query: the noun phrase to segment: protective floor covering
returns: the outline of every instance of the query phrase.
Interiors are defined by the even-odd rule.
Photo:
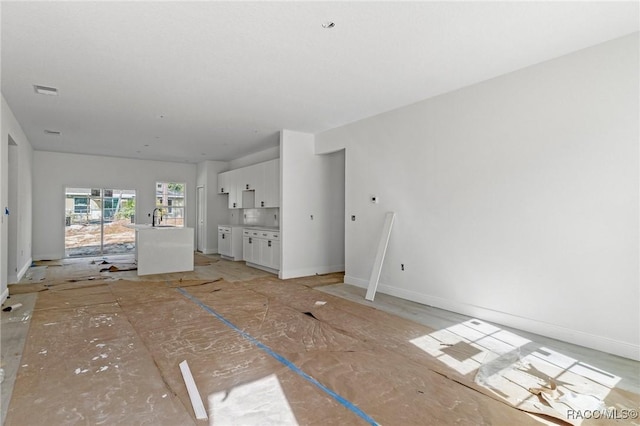
[[[256,278],[231,282],[220,278],[191,280],[180,278],[152,281],[113,280],[65,282],[38,292],[31,326],[5,425],[120,424],[144,424],[165,425],[208,424],[196,420],[178,364],[187,360],[209,415],[209,425],[308,425],[377,423],[387,425],[459,424],[473,425],[492,424],[518,425],[539,424],[541,419],[517,409],[474,382],[472,373],[462,373],[445,365],[414,342],[434,333],[434,329],[312,289],[316,286],[342,281],[340,274],[282,281],[264,273]],[[475,354],[467,347],[442,347],[462,360]],[[231,264],[223,276],[239,266]]]

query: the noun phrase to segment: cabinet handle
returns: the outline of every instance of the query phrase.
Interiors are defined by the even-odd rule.
[[[220,192],[224,192],[224,188],[221,188]]]
[[[250,185],[248,184],[246,184],[246,188],[247,190],[250,189]]]
[[[269,247],[273,246],[270,244],[273,242],[269,241],[268,242],[268,247]]]
[[[248,243],[251,244],[252,244],[252,238],[249,238]]]
[[[222,239],[225,239],[225,235],[223,232],[222,237]]]
[[[236,203],[234,201],[233,205],[234,209],[236,207]]]
[[[261,207],[264,207],[265,203],[264,201],[261,201]]]

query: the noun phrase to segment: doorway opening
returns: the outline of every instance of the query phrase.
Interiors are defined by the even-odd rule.
[[[135,205],[136,191],[124,189],[82,188],[67,187],[65,191],[65,257],[80,257],[135,253],[135,230],[125,226],[135,223]]]

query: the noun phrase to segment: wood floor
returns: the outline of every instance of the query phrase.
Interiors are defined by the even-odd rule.
[[[556,418],[527,413],[474,381],[477,369],[466,370],[470,360],[488,356],[472,345],[442,345],[447,357],[435,356],[418,343],[438,332],[471,319],[378,294],[374,304],[362,300],[363,290],[342,284],[341,273],[282,281],[270,274],[213,256],[198,255],[195,272],[138,277],[135,271],[112,272],[100,270],[132,263],[130,258],[84,259],[34,267],[21,284],[10,286],[11,297],[4,306],[23,302],[23,307],[2,314],[2,360],[6,378],[2,386],[2,418],[5,425],[132,424],[175,425],[202,424],[228,425],[351,424],[416,425],[433,424],[524,424],[563,423]],[[528,352],[544,345],[584,359],[618,378],[607,403],[638,408],[639,363],[522,333]],[[178,363],[187,360],[210,419],[196,420]],[[478,326],[491,326],[473,319]]]

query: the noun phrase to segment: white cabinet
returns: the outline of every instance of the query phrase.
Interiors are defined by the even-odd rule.
[[[261,163],[255,165],[242,168],[242,172],[241,177],[239,181],[241,190],[255,190],[260,185],[263,178],[261,171]]]
[[[218,226],[218,252],[223,258],[236,261],[238,260],[242,260],[243,255],[242,254],[243,249],[242,244],[242,228],[233,226]]]
[[[241,208],[242,198],[242,192],[237,190],[239,185],[238,181],[241,173],[241,169],[237,169],[226,172],[226,184],[229,188],[228,207],[230,209],[236,209]]]
[[[255,197],[255,208],[262,208],[279,207],[280,177],[279,159],[275,159],[267,162],[261,163],[259,172],[262,177],[261,184],[257,186]]]
[[[218,226],[218,254],[225,256],[231,256],[231,227],[224,227]]]
[[[280,270],[280,247],[279,232],[275,231],[262,230],[258,229],[245,228],[243,232],[243,259],[251,266],[266,268],[269,270]]]
[[[243,229],[243,260],[250,263],[256,263],[259,259],[259,250],[257,240],[255,237],[257,235],[257,231],[247,229]]]
[[[271,260],[272,266],[271,266],[273,269],[280,270],[280,262],[281,244],[279,240],[274,240],[272,241],[271,252]]]
[[[217,193],[222,194],[228,194],[229,192],[229,188],[227,184],[228,176],[228,172],[218,173]]]
[[[219,194],[228,194],[228,209],[279,207],[280,187],[280,160],[276,159],[269,161],[221,173],[218,176],[218,187],[217,189]],[[243,191],[253,191],[253,197],[248,197],[256,201],[246,206],[243,205]]]

